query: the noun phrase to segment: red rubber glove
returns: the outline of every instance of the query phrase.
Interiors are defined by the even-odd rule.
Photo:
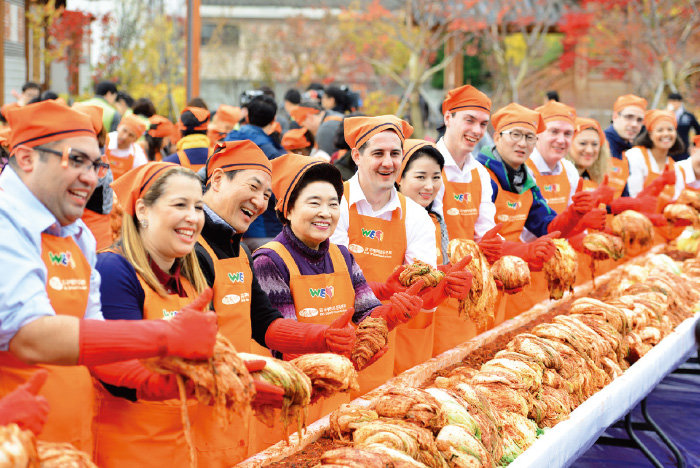
[[[567,240],[569,242],[573,249],[579,252],[584,253],[583,239],[585,238],[586,234],[585,232],[581,232],[581,233],[568,237]]]
[[[190,304],[186,306],[171,320],[140,320],[136,321],[126,320],[80,320],[79,345],[80,351],[78,364],[90,367],[113,362],[169,355],[192,359],[206,359],[212,355],[217,333],[217,316],[213,311],[203,311],[211,301],[213,292],[209,287]]]
[[[471,255],[467,255],[450,269],[443,280],[443,281],[447,283],[445,291],[449,297],[459,300],[468,298],[473,279],[472,273],[466,269],[466,265],[470,263],[472,258]],[[424,306],[427,307],[424,300]]]
[[[640,212],[650,212],[655,210],[657,205],[658,199],[657,197],[641,193],[634,197],[621,197],[613,200],[610,205],[612,214],[618,214],[626,210],[632,210]]]
[[[659,227],[667,226],[668,225],[668,221],[666,219],[663,215],[659,213],[655,213],[643,212],[642,214],[648,218],[652,223],[654,226]]]
[[[285,393],[283,388],[255,378],[253,378],[256,392],[255,396],[252,402],[253,407],[271,406],[275,408],[282,408],[284,399],[283,398]],[[261,371],[265,367],[266,363],[264,360],[251,360],[243,362],[250,373]]]
[[[499,290],[503,290],[505,294],[515,294],[521,292],[523,289],[523,287],[514,288],[508,289],[504,287],[503,283],[499,280],[494,278],[494,281],[496,285]]]
[[[32,431],[36,436],[41,432],[48,417],[49,408],[49,404],[45,397],[37,395],[41,388],[44,384],[48,376],[48,371],[41,369],[36,372],[23,384],[19,386],[0,400],[0,427],[12,423],[16,423],[20,428]]]
[[[608,185],[609,181],[609,177],[606,173],[602,182],[596,189],[591,192],[593,194],[595,202],[595,206],[597,206],[601,203],[608,205],[612,202],[615,192],[613,188]]]
[[[499,233],[505,224],[499,223],[493,228],[485,233],[481,240],[477,243],[481,251],[490,263],[494,262],[502,256],[502,247],[504,239]]]
[[[391,304],[379,306],[372,311],[371,316],[377,318],[384,318],[387,322],[389,330],[391,330],[400,324],[407,322],[417,315],[423,307],[423,299],[417,294],[424,285],[424,280],[419,280],[413,284],[404,292],[400,292],[393,295],[390,299]]]
[[[398,292],[403,292],[407,289],[399,282],[399,276],[407,266],[401,265],[391,274],[385,283],[375,282],[367,282],[377,298],[381,301],[387,301],[394,294]]]
[[[520,257],[527,262],[531,271],[540,271],[546,261],[554,255],[556,248],[552,240],[560,235],[559,231],[555,231],[539,238],[529,243],[505,242],[503,250],[504,255],[512,255]]]
[[[577,187],[572,199],[572,207],[577,214],[582,215],[592,210],[598,206],[597,199],[593,192],[587,192],[583,191],[583,179],[579,178]]]
[[[604,230],[606,222],[606,218],[607,212],[603,209],[594,209],[584,215],[579,223],[579,226],[584,229],[592,229],[600,231]]]
[[[287,354],[300,355],[298,354],[333,352],[339,354],[347,355],[351,354],[355,339],[355,329],[350,322],[355,310],[351,307],[343,315],[330,325],[303,323],[293,319],[278,319],[272,322],[268,328],[265,337],[265,342],[268,348]]]
[[[664,170],[661,175],[652,181],[647,187],[643,188],[637,196],[644,195],[658,197],[659,195],[667,185],[674,185],[676,181],[676,173],[674,168],[667,163],[664,168]]]
[[[96,366],[89,368],[93,375],[102,382],[119,387],[128,387],[136,390],[137,400],[158,401],[179,398],[179,391],[176,376],[172,374],[160,374],[147,369],[139,360],[133,359],[126,361]],[[194,395],[194,386],[191,381],[186,381],[186,388],[188,397]]]

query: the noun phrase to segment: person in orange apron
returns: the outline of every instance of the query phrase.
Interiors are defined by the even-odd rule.
[[[477,241],[481,250],[491,263],[501,257],[501,248],[504,238],[499,235],[494,221],[495,207],[492,201],[492,188],[488,172],[476,159],[473,153],[475,147],[484,134],[490,117],[491,101],[485,94],[470,85],[465,85],[449,91],[442,105],[445,134],[435,145],[444,158],[443,185],[439,190],[433,205],[433,210],[444,219],[449,239],[465,239]],[[456,300],[449,298],[434,312],[435,332],[433,352],[434,356],[474,336],[479,332],[474,322],[458,314],[458,304]]]
[[[0,399],[0,426],[5,426],[13,423],[18,425],[22,430],[30,430],[36,435],[40,434],[46,422],[49,411],[49,404],[45,397],[37,394],[45,382],[49,373],[45,370],[39,370],[32,375],[27,382],[19,386],[14,390]]]
[[[369,316],[386,318],[390,330],[418,314],[424,301],[409,290],[395,294],[388,305],[381,305],[366,282],[361,270],[346,247],[333,244],[328,240],[336,225],[340,214],[339,207],[344,188],[340,172],[333,166],[320,159],[290,154],[273,160],[273,189],[278,201],[276,207],[284,226],[283,231],[271,242],[263,246],[254,253],[254,268],[261,283],[269,292],[271,303],[285,316],[306,324],[345,325],[351,318],[354,324]],[[318,419],[350,401],[350,394],[342,393],[320,401],[309,409],[308,423]],[[350,357],[355,343],[351,341],[329,345],[329,351]],[[373,360],[367,366],[371,367]]]
[[[161,161],[165,156],[169,155],[177,140],[173,137],[177,130],[174,124],[167,118],[156,114],[149,118],[149,127],[145,136],[147,157],[149,161]]]
[[[113,193],[110,185],[113,179],[110,169],[98,182],[98,185],[88,201],[87,205],[82,217],[83,220],[95,237],[97,244],[97,250],[101,250],[112,244],[112,232],[110,218],[110,214],[112,207],[113,197]],[[75,103],[72,108],[84,113],[90,117],[97,136],[97,140],[100,148],[103,152],[104,150],[107,135],[103,127],[102,108],[97,106],[80,103]]]
[[[404,143],[404,154],[401,168],[397,183],[400,192],[426,209],[435,225],[436,249],[438,268],[448,274],[444,280],[449,291],[445,300],[452,300],[456,306],[458,300],[467,296],[471,286],[472,274],[461,268],[470,260],[461,260],[462,265],[457,267],[454,274],[449,274],[452,270],[447,253],[447,248],[449,240],[447,228],[441,215],[431,209],[443,181],[442,174],[444,158],[435,145],[424,140],[407,139]],[[437,311],[425,310],[397,331],[397,357],[394,370],[396,375],[432,357],[434,347],[435,315]],[[444,302],[438,306],[438,310],[444,306]],[[458,313],[455,307],[454,314]]]
[[[210,120],[210,114],[208,110],[197,107],[185,107],[180,116],[177,125],[181,136],[176,145],[177,151],[162,159],[165,162],[170,162],[178,164],[197,172],[205,165],[210,153],[210,141],[207,135],[207,131]]]
[[[593,210],[595,200],[590,192],[580,192],[579,186],[573,198],[573,203],[558,215],[547,204],[525,163],[533,150],[538,134],[546,128],[540,113],[512,102],[494,114],[493,118],[495,147],[491,150],[483,149],[477,158],[489,171],[492,181],[496,211],[496,220],[504,225],[500,232],[506,239],[502,248],[503,255],[515,255],[527,261],[531,271],[540,272],[543,265],[554,253],[554,245],[550,238],[560,235],[566,236],[577,226],[583,215]],[[524,290],[508,297],[506,306],[501,316],[497,316],[497,322],[514,316],[535,305]]]
[[[121,119],[116,131],[108,134],[105,153],[105,156],[111,168],[114,180],[116,180],[131,169],[139,166],[145,164],[148,160],[141,146],[136,141],[146,132],[146,126],[142,120],[134,115],[127,115]]]
[[[618,96],[613,105],[612,120],[611,124],[604,132],[610,148],[612,158],[618,161],[625,161],[624,153],[633,147],[633,142],[642,129],[644,117],[648,104],[646,99],[632,94]]]
[[[204,222],[201,185],[197,176],[190,170],[170,163],[150,163],[126,174],[113,186],[124,207],[121,242],[112,249],[98,256],[97,269],[105,280],[102,290],[102,301],[105,318],[135,320],[168,320],[189,304],[207,286],[193,250]],[[97,367],[93,370],[108,391],[101,392],[96,421],[96,461],[101,466],[150,466],[154,460],[169,460],[177,466],[185,466],[189,459],[180,413],[177,386],[173,376],[164,376],[147,371],[141,363],[133,362]],[[216,437],[227,430],[219,427],[211,407],[198,404],[193,400],[188,402],[194,443],[201,466],[229,466],[237,452],[246,451],[238,439],[230,438],[226,447],[216,446]],[[208,295],[196,299],[189,307],[207,304],[212,297]],[[258,382],[255,389],[258,394],[269,393],[269,387]],[[281,406],[283,390],[272,386]]]
[[[102,161],[93,127],[88,116],[53,101],[45,101],[10,112],[8,118],[11,125],[10,146],[12,155],[9,165],[0,177],[0,229],[6,254],[0,253],[5,272],[0,283],[0,397],[25,382],[40,368],[48,369],[48,377],[39,394],[48,400],[51,411],[39,439],[57,442],[69,442],[90,454],[93,449],[94,386],[87,367],[120,361],[170,355],[202,359],[212,354],[216,331],[216,318],[213,313],[185,312],[169,323],[150,324],[119,321],[108,323],[102,317],[99,292],[100,277],[95,268],[95,240],[80,218],[100,175],[107,169]]]
[[[214,308],[219,318],[220,330],[239,351],[270,355],[269,347],[288,354],[300,354],[314,352],[325,352],[345,334],[350,338],[352,330],[329,330],[329,325],[297,322],[294,312],[286,319],[270,302],[250,264],[250,259],[240,246],[242,236],[254,220],[266,210],[271,191],[271,164],[260,148],[248,140],[219,143],[207,164],[207,190],[204,196],[204,227],[195,249],[199,263],[208,284],[214,288]],[[239,438],[249,437],[247,445],[249,455],[266,448],[272,436],[265,438],[255,437],[258,432],[265,435],[271,431],[256,420],[251,420],[250,436],[238,434]],[[243,433],[246,428],[241,425],[238,430]]]
[[[636,145],[626,153],[630,166],[629,191],[631,196],[635,196],[654,187],[664,186],[658,197],[655,213],[661,213],[666,205],[676,200],[685,186],[685,174],[683,169],[673,161],[672,156],[684,152],[683,145],[678,136],[676,130],[677,123],[674,114],[668,111],[650,110],[645,115],[644,122],[645,128],[635,140]],[[682,226],[661,226],[656,229],[660,241],[673,239],[683,231]]]
[[[360,266],[376,297],[386,302],[396,292],[405,290],[398,281],[400,266],[410,264],[415,260],[421,260],[436,267],[436,243],[434,226],[426,210],[412,200],[406,198],[395,189],[394,184],[400,170],[403,152],[402,142],[413,131],[409,124],[393,116],[349,117],[344,120],[345,139],[352,150],[352,156],[359,170],[346,184],[340,207],[340,216],[337,227],[331,238],[331,243],[347,246]],[[360,395],[384,383],[393,375],[397,359],[414,359],[408,354],[398,354],[395,344],[396,332],[391,332],[389,339],[389,351],[372,367],[360,373]],[[423,304],[426,309],[435,308],[439,301],[433,304]],[[425,295],[435,288],[427,288],[420,294]]]

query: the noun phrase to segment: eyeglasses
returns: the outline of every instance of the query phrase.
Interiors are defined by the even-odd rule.
[[[507,130],[501,132],[501,135],[508,134],[513,142],[520,142],[524,137],[527,144],[531,145],[535,144],[538,139],[537,135],[531,134],[525,134],[519,131],[515,130]]]
[[[621,117],[626,121],[632,122],[641,123],[643,122],[643,118],[633,114],[622,114]]]
[[[100,160],[94,161],[87,156],[74,151],[69,146],[62,151],[59,151],[39,146],[36,146],[35,150],[59,156],[62,158],[61,164],[65,169],[70,164],[71,167],[75,169],[80,169],[83,173],[92,170],[100,179],[106,175],[110,165]]]

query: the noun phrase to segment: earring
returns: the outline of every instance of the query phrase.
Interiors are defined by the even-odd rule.
[[[148,227],[148,221],[146,220],[140,220],[140,224],[143,229],[149,228]]]

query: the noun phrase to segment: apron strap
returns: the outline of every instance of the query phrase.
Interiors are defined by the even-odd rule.
[[[344,273],[348,274],[349,272],[346,261],[342,254],[342,253],[336,244],[330,243],[329,246],[329,254],[332,262],[334,273]]]
[[[177,153],[180,165],[181,165],[189,169],[191,169],[191,165],[189,159],[186,154],[184,150],[178,150]]]
[[[289,271],[290,275],[290,279],[293,277],[300,277],[301,275],[300,271],[295,261],[289,252],[284,245],[277,241],[272,241],[261,247],[264,248],[268,248],[278,254],[287,267]]]

